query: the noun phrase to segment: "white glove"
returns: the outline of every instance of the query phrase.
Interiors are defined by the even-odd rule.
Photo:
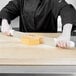
[[[9,25],[7,20],[5,19],[2,20],[1,32],[5,34],[6,35],[11,36],[9,35],[13,35],[13,31],[15,31],[11,29],[13,28]]]
[[[70,40],[71,34],[72,24],[66,24],[65,26],[64,24],[63,33],[60,35],[62,36],[60,36],[56,39],[54,39],[56,43],[56,46],[62,48],[71,48],[75,47],[75,43],[71,41]]]
[[[75,47],[75,43],[74,42],[69,40],[68,38],[64,36],[60,36],[60,37],[56,39],[55,37],[54,40],[57,47],[64,48],[74,48]]]

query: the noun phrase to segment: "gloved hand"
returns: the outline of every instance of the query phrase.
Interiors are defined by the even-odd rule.
[[[63,35],[61,35],[61,36],[56,39],[57,38],[54,39],[57,47],[64,48],[74,48],[75,47],[75,43],[72,41],[70,41],[70,37]]]
[[[9,25],[7,20],[5,19],[2,20],[1,32],[6,35],[9,36],[13,36],[13,33],[14,31],[10,25]]]
[[[70,41],[71,34],[72,24],[66,24],[65,26],[64,24],[63,33],[56,39],[54,39],[57,47],[64,48],[71,48],[75,47],[75,43],[72,41]]]

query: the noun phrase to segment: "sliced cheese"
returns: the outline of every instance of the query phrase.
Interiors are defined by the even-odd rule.
[[[43,43],[43,40],[41,36],[33,35],[26,35],[21,37],[21,41],[23,44],[30,45],[38,45]]]

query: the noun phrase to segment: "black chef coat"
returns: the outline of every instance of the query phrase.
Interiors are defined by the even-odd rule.
[[[68,23],[76,24],[76,19],[75,10],[72,5],[67,4],[65,1],[66,0],[12,0],[1,10],[0,15],[0,19],[4,19],[3,18],[7,19],[10,24],[11,20],[12,20],[18,16],[20,16],[20,27],[19,27],[21,32],[57,32],[57,19],[58,15],[61,15],[62,19],[62,23],[64,26],[67,22]]]

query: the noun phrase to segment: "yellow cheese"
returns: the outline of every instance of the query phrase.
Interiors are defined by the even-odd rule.
[[[36,45],[44,43],[43,42],[43,40],[41,36],[33,35],[26,35],[21,37],[21,41],[23,44],[30,45]]]

